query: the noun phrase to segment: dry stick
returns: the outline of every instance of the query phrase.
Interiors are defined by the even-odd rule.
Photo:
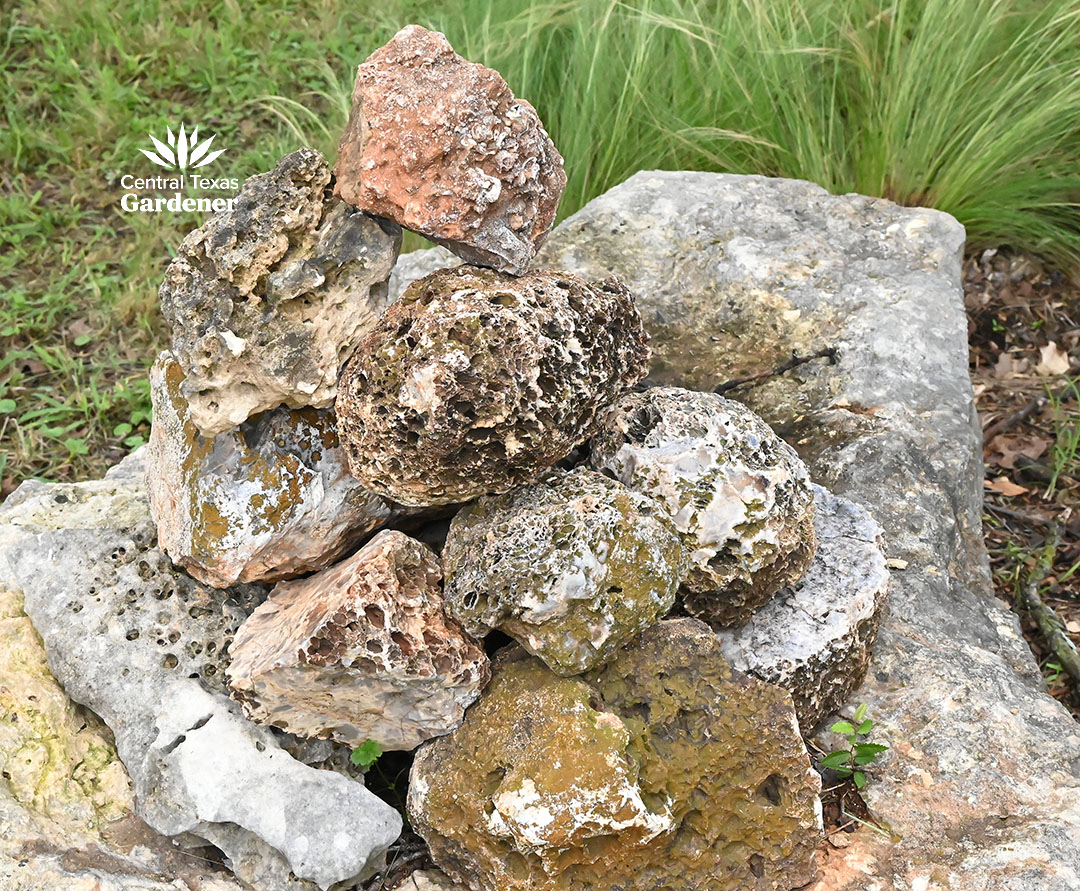
[[[1080,698],[1080,654],[1065,630],[1064,623],[1054,610],[1043,602],[1038,590],[1039,586],[1051,572],[1062,537],[1062,526],[1056,522],[1051,525],[1051,533],[1040,554],[1035,567],[1021,590],[1021,607],[1029,612],[1060,665],[1073,681],[1074,693]]]
[[[1022,423],[1034,414],[1042,410],[1051,399],[1050,395],[1044,394],[1033,399],[1018,411],[1004,417],[988,427],[983,432],[983,443],[990,443],[994,437],[1001,433],[1005,432]],[[1075,395],[1074,389],[1070,386],[1065,386],[1052,395],[1056,401],[1065,401]]]
[[[830,365],[836,364],[838,357],[838,350],[834,347],[827,347],[807,356],[801,357],[793,351],[791,359],[772,369],[748,376],[731,380],[716,387],[714,393],[723,394],[743,386],[750,385],[762,380],[782,375],[794,369],[817,359],[828,359]]]
[[[997,514],[1048,527],[1054,526],[1056,520],[1039,517],[1033,514],[1018,511],[998,505],[986,500],[985,505],[987,509]]]

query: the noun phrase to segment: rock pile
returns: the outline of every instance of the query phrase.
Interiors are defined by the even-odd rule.
[[[34,540],[15,543],[8,557],[58,680],[111,727],[142,817],[158,832],[212,842],[240,880],[257,889],[351,888],[377,871],[401,827],[400,815],[365,788],[348,748],[413,750],[407,814],[445,875],[415,875],[411,886],[500,891],[554,889],[792,889],[813,880],[822,826],[819,783],[799,734],[841,705],[865,671],[886,584],[879,530],[865,513],[811,485],[804,463],[755,413],[718,395],[670,387],[634,391],[648,372],[648,342],[631,292],[614,277],[592,282],[559,270],[526,270],[552,223],[565,178],[560,158],[531,106],[513,96],[498,74],[457,57],[443,36],[411,25],[361,65],[336,171],[306,148],[245,183],[234,207],[188,235],[160,291],[174,338],[151,372],[155,414],[143,486],[130,479],[91,512],[74,496],[41,497],[30,514]],[[418,277],[387,307],[402,225],[446,245],[467,263]],[[419,527],[441,518],[444,534]]]

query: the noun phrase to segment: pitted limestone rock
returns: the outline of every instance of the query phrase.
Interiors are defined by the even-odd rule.
[[[519,278],[473,267],[440,270],[412,284],[387,312],[347,366],[340,385],[337,406],[339,429],[353,475],[371,490],[407,505],[451,504],[534,481],[591,432],[598,412],[644,376],[649,350],[630,294],[614,278],[592,285],[557,272],[535,271]]]
[[[299,735],[329,737],[354,747],[370,739],[387,749],[412,749],[424,741],[455,729],[489,677],[488,660],[481,646],[444,615],[439,561],[430,548],[398,531],[383,531],[350,559],[304,580],[279,584],[241,627],[231,648],[230,685],[249,717]]]
[[[749,409],[719,395],[672,388],[654,388],[627,396],[603,417],[600,431],[591,444],[591,465],[658,501],[670,513],[685,542],[690,561],[689,573],[682,586],[686,610],[703,619],[723,625],[739,625],[780,589],[800,579],[814,555],[813,498],[807,471],[797,454]]]
[[[160,287],[162,312],[172,329],[172,350],[186,376],[182,394],[190,401],[192,421],[206,435],[222,432],[247,420],[253,414],[280,406],[325,408],[333,403],[340,369],[387,303],[387,280],[400,248],[400,229],[360,213],[329,195],[331,172],[321,155],[310,148],[286,155],[273,170],[245,181],[231,210],[222,211],[186,236]]]
[[[690,891],[696,889],[755,891],[796,888],[813,878],[821,831],[820,780],[809,764],[787,692],[731,670],[710,630],[695,619],[677,619],[652,626],[605,667],[578,678],[560,678],[518,647],[500,654],[489,686],[458,730],[419,749],[411,773],[408,810],[413,827],[428,841],[435,864],[454,879],[478,891],[584,891],[601,887],[632,891]]]
[[[552,224],[566,180],[562,160],[530,103],[516,99],[499,73],[458,56],[443,35],[411,24],[359,66],[353,93],[353,107],[335,168],[335,193],[350,204],[428,236],[473,263],[517,274],[524,272]]]
[[[4,519],[22,532],[3,552],[3,561],[24,594],[26,611],[43,640],[50,668],[72,699],[92,708],[113,731],[117,751],[133,782],[137,814],[162,835],[202,838],[221,849],[230,868],[248,885],[274,891],[306,891],[373,874],[401,827],[397,814],[359,784],[339,774],[306,767],[284,752],[270,732],[249,723],[223,692],[226,649],[234,631],[264,593],[259,586],[242,586],[226,591],[205,587],[176,569],[157,546],[140,473],[89,484],[32,487],[5,508]]]
[[[190,405],[183,395],[184,372],[169,353],[163,353],[150,372],[154,415],[148,451],[147,484],[160,547],[179,565],[205,583],[223,588],[236,582],[274,581],[325,568],[355,547],[367,534],[405,511],[363,488],[347,471],[345,455],[339,443],[332,410],[276,408],[216,436],[204,437],[191,419]]]
[[[462,509],[453,519],[443,552],[447,612],[478,636],[496,627],[512,637],[559,675],[575,675],[605,663],[616,651],[670,610],[686,564],[677,531],[661,507],[617,482],[583,467],[569,472],[553,471],[535,484],[498,496],[484,497]]]
[[[792,695],[801,728],[806,735],[826,716],[837,713],[866,675],[872,649],[884,611],[889,579],[883,547],[883,531],[865,509],[814,485],[816,537],[819,545],[813,561],[803,578],[761,607],[742,628],[722,630],[717,634],[724,654],[735,668],[788,690]]]

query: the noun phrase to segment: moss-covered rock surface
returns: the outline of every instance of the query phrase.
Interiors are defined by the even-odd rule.
[[[652,626],[605,667],[579,678],[560,678],[518,647],[497,659],[492,682],[455,733],[422,746],[412,769],[408,809],[412,824],[428,842],[437,865],[460,883],[484,891],[594,891],[601,888],[622,891],[736,891],[800,887],[815,876],[815,849],[821,837],[820,785],[799,736],[789,694],[731,670],[708,627],[695,619],[677,619]]]
[[[615,651],[670,610],[686,563],[675,527],[660,506],[620,484],[584,467],[570,472],[553,471],[536,484],[499,496],[483,497],[460,511],[452,522],[443,554],[447,611],[477,636],[495,628],[513,637],[560,675],[573,675],[603,664]]]

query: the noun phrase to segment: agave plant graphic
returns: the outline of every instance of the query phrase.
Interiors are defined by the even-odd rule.
[[[201,167],[210,163],[223,153],[226,149],[217,150],[207,153],[216,135],[211,137],[198,144],[198,126],[190,134],[186,134],[183,122],[177,135],[167,126],[167,144],[161,141],[151,134],[147,134],[157,149],[156,153],[146,149],[139,149],[150,161],[164,168],[184,171],[190,167],[195,168]]]

